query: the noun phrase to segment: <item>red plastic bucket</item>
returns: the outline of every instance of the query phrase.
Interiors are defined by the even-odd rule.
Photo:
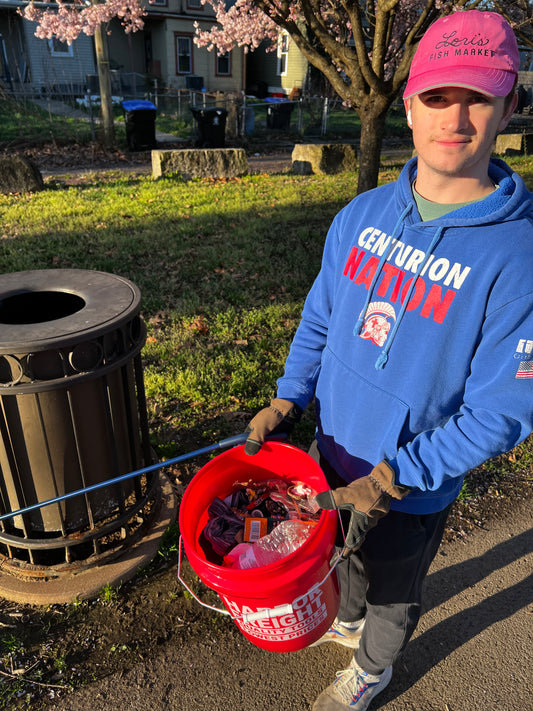
[[[339,591],[336,573],[331,574],[330,562],[333,555],[337,524],[337,516],[335,511],[322,511],[317,525],[305,543],[293,553],[277,562],[258,568],[243,570],[222,567],[207,561],[199,539],[208,518],[207,510],[215,497],[225,498],[237,483],[250,481],[259,482],[276,476],[291,481],[302,481],[318,492],[329,488],[319,464],[303,451],[285,443],[267,442],[255,456],[245,455],[243,446],[236,447],[214,458],[196,474],[186,489],[180,506],[179,523],[183,546],[190,564],[203,583],[216,592],[246,638],[258,647],[275,652],[288,652],[302,649],[316,641],[327,631],[336,615],[339,603]],[[270,615],[264,619],[253,619],[265,610],[270,610]],[[278,614],[273,608],[289,605]]]

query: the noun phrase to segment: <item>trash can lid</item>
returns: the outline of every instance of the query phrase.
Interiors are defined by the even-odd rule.
[[[110,331],[110,322],[121,325],[129,321],[139,312],[141,299],[140,289],[127,279],[111,273],[77,269],[44,269],[0,274],[0,301],[5,313],[12,304],[13,314],[21,313],[24,318],[19,321],[9,317],[0,330],[0,354],[24,353],[29,344],[33,352],[48,350],[52,346],[61,347],[99,336]],[[31,314],[21,312],[19,302],[41,298],[54,303],[55,314],[51,313],[49,318],[31,318]],[[80,308],[70,308],[73,300],[80,304]],[[63,298],[67,301],[62,313]]]
[[[191,111],[195,116],[198,115],[200,116],[216,114],[220,116],[225,116],[229,112],[225,108],[217,107],[206,107],[190,106]]]
[[[122,102],[122,106],[126,111],[147,110],[157,110],[156,106],[152,102],[145,100],[128,100]]]

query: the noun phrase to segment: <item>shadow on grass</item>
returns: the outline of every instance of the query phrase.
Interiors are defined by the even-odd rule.
[[[171,310],[181,316],[217,311],[229,308],[250,308],[277,302],[303,300],[319,269],[326,233],[333,217],[347,200],[322,202],[316,207],[296,203],[280,206],[273,204],[218,212],[215,203],[212,210],[186,204],[157,207],[140,217],[127,210],[111,211],[96,225],[91,218],[91,203],[98,199],[93,190],[88,201],[77,191],[71,198],[82,203],[80,209],[85,214],[70,225],[67,216],[58,227],[34,233],[9,236],[1,242],[0,269],[4,272],[57,268],[72,268],[105,271],[129,278],[142,290],[143,313],[148,317],[162,310]],[[139,183],[134,180],[125,184],[129,189]]]

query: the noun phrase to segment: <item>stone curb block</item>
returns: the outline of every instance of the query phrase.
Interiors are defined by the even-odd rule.
[[[499,134],[496,139],[495,153],[501,155],[531,155],[533,152],[533,133],[510,133],[506,134]]]
[[[292,168],[294,173],[302,175],[319,174],[324,175],[355,171],[357,167],[357,153],[355,144],[296,144],[292,153]]]
[[[154,178],[175,174],[179,174],[186,180],[194,178],[229,178],[240,177],[248,173],[248,163],[245,151],[241,148],[208,148],[204,149],[153,150],[151,154],[152,158],[152,174]]]

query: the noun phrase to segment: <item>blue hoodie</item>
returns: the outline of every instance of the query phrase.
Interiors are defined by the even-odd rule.
[[[356,197],[335,217],[326,240],[321,269],[309,293],[276,394],[305,408],[315,396],[318,444],[323,454],[347,483],[367,474],[381,459],[387,459],[396,472],[396,482],[414,489],[403,501],[393,501],[393,508],[410,513],[430,513],[442,510],[458,496],[466,472],[490,458],[513,448],[533,431],[533,217],[531,195],[520,178],[501,160],[491,160],[489,174],[498,189],[481,201],[464,206],[436,220],[422,222],[413,198],[411,186],[416,174],[416,157],[405,166],[397,181]]]

